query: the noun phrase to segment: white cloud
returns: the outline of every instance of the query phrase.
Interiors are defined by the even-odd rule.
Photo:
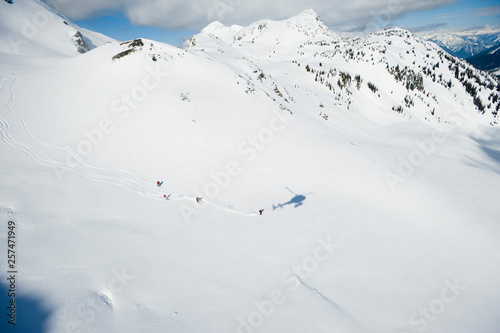
[[[404,27],[416,34],[425,39],[431,39],[437,35],[445,35],[468,36],[473,36],[491,34],[496,34],[500,33],[500,25],[483,25],[485,26],[467,27],[457,27],[445,28],[437,29],[432,26],[412,27]]]
[[[73,20],[83,19],[92,17],[101,12],[109,10],[114,11],[120,11],[125,6],[128,1],[118,0],[109,0],[105,1],[93,0],[80,1],[70,0],[42,0],[59,13],[64,15]]]
[[[390,25],[391,21],[411,12],[426,10],[455,2],[456,0],[366,0],[307,0],[277,0],[273,1],[265,0],[246,1],[242,0],[144,0],[140,1],[132,0],[88,0],[84,1],[68,0],[43,0],[61,13],[72,19],[82,19],[97,16],[104,11],[115,11],[122,12],[130,19],[133,24],[171,29],[199,30],[214,20],[218,20],[227,25],[234,24],[246,25],[260,19],[284,19],[299,13],[303,10],[311,8],[317,12],[325,24],[340,30],[363,30],[367,28],[378,28]]]

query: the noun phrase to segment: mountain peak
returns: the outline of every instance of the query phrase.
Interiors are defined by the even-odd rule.
[[[309,25],[312,27],[318,25],[322,27],[327,28],[321,20],[318,14],[312,9],[308,9],[303,11],[298,14],[293,16],[286,20],[287,22],[292,23],[296,25],[303,25],[301,26]]]
[[[296,15],[291,18],[297,17],[310,18],[319,19],[319,15],[314,10],[310,8],[311,9],[307,9]]]
[[[240,31],[235,40],[245,40],[245,37],[251,36],[252,37],[247,39],[253,43],[256,37],[265,33],[269,36],[273,35],[275,39],[279,39],[284,40],[288,39],[297,40],[303,37],[309,38],[337,38],[338,36],[331,31],[321,20],[316,12],[312,9],[307,9],[298,14],[287,19],[280,21],[264,20],[258,21]]]
[[[213,22],[209,24],[204,28],[200,31],[203,33],[212,33],[222,28],[225,28],[225,25],[219,21],[213,21]]]

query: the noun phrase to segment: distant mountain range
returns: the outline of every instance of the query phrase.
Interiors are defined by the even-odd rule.
[[[486,27],[464,30],[449,30],[416,32],[419,37],[438,44],[442,49],[455,56],[465,59],[475,67],[481,70],[487,71],[499,77],[500,71],[500,26],[484,26]]]
[[[424,39],[434,42],[450,54],[465,59],[471,57],[489,49],[500,43],[500,27],[496,27],[487,26],[479,29],[459,30],[425,31],[426,32],[418,32],[415,34]]]
[[[492,73],[498,77],[500,77],[500,44],[493,47],[474,56],[467,58],[466,60],[477,68],[488,71]]]

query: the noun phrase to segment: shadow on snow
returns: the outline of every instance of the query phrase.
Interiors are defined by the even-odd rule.
[[[22,282],[18,280],[19,276],[17,274],[15,284],[15,297],[9,297],[9,289],[7,277],[2,279],[0,286],[0,303],[2,311],[1,310],[0,332],[16,332],[45,333],[50,331],[48,326],[52,311],[48,307],[43,300],[37,297],[20,294],[19,288],[22,288]],[[15,299],[15,326],[7,322],[12,319],[9,317],[11,300],[11,299]]]
[[[274,210],[278,208],[283,208],[284,206],[289,205],[294,206],[294,208],[296,208],[302,205],[306,198],[306,195],[312,194],[314,193],[297,194],[291,190],[287,187],[285,187],[286,189],[294,195],[288,202],[280,203],[276,204],[278,205],[273,205],[273,210]]]
[[[487,157],[493,162],[494,166],[484,165],[480,165],[483,167],[495,173],[500,174],[500,129],[491,129],[486,133],[487,139],[472,138],[477,142],[478,146]]]

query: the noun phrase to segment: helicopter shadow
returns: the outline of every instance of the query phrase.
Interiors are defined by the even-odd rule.
[[[49,326],[50,319],[53,314],[53,309],[47,305],[45,301],[38,296],[20,295],[18,291],[15,292],[15,297],[9,298],[9,287],[4,282],[0,282],[0,303],[2,307],[2,317],[0,323],[0,332],[9,333],[23,332],[44,333],[50,331]],[[13,300],[15,305],[14,309],[10,310],[7,306],[11,306]],[[15,318],[14,324],[8,322],[9,320],[13,320]]]
[[[303,205],[307,195],[313,194],[314,193],[297,194],[291,190],[287,187],[285,187],[286,189],[294,195],[288,202],[280,203],[279,203],[275,205],[273,203],[273,210],[277,209],[278,208],[282,208],[288,205],[293,206],[296,208],[302,205]]]

